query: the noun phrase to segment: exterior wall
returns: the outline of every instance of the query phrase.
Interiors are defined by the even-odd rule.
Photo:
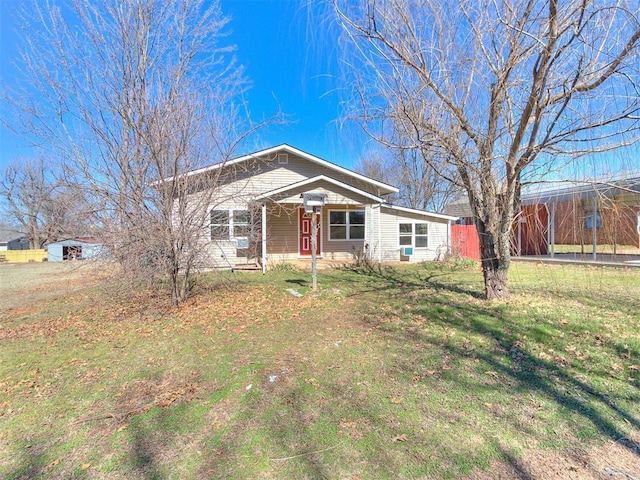
[[[597,209],[601,218],[601,226],[596,228],[596,240],[598,245],[607,244],[629,245],[640,247],[640,236],[636,230],[637,214],[640,208],[633,205],[633,198],[626,201],[623,197],[613,198],[598,202]],[[578,199],[555,203],[555,244],[591,245],[593,240],[593,231],[587,223],[586,217],[594,212],[593,199]],[[640,194],[634,202],[640,203]]]
[[[587,222],[587,217],[592,215],[594,211],[599,212],[601,221],[595,228],[596,245],[624,245],[640,247],[640,235],[637,230],[638,214],[640,210],[640,194],[627,193],[615,196],[598,198],[594,206],[594,198],[582,198],[579,194],[572,198],[540,204],[522,206],[521,223],[514,222],[514,253],[517,253],[518,234],[522,255],[539,255],[548,253],[549,227],[549,219],[553,215],[553,243],[557,245],[585,246],[590,252],[593,242],[593,222]]]
[[[267,229],[267,253],[268,261],[273,262],[292,260],[300,258],[298,240],[299,230],[299,204],[288,204],[284,205],[271,205],[268,210]],[[337,260],[350,260],[354,258],[356,253],[364,251],[369,242],[370,229],[365,228],[365,240],[329,240],[329,210],[365,209],[366,221],[369,225],[371,207],[362,205],[346,205],[328,204],[323,207],[319,220],[321,227],[321,256],[326,259]]]
[[[409,257],[408,261],[415,262],[436,260],[444,254],[448,252],[450,243],[449,234],[449,223],[446,219],[438,220],[421,215],[404,212],[382,207],[381,212],[381,228],[380,251],[379,255],[382,262],[389,261],[399,261],[405,258],[401,258],[399,240],[399,223],[408,222],[426,222],[428,225],[428,239],[426,248],[413,248],[413,255]]]
[[[219,174],[221,176],[216,180],[212,180],[213,184],[217,185],[216,198],[236,203],[241,199],[247,201],[257,195],[321,175],[329,177],[377,196],[381,194],[375,186],[357,179],[349,175],[341,173],[290,153],[288,153],[288,163],[281,166],[275,158],[258,159],[224,167]],[[340,194],[345,198],[349,198],[354,194],[346,190]],[[336,192],[336,186],[329,186],[329,191]],[[300,191],[307,191],[309,188],[304,188]]]
[[[71,240],[63,240],[65,241],[51,243],[47,247],[47,259],[51,262],[57,262],[65,260],[63,255],[64,247],[81,247],[82,251],[81,257],[79,259],[85,260],[94,259],[94,260],[99,258],[104,254],[102,245],[98,244]]]
[[[6,242],[0,242],[0,251],[15,250],[29,250],[29,241],[23,238],[16,239],[10,240]]]

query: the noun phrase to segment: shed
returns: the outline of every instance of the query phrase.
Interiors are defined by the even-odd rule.
[[[97,259],[102,255],[104,246],[103,244],[95,240],[79,238],[73,238],[51,243],[47,247],[49,262],[54,262],[70,260],[74,260]]]

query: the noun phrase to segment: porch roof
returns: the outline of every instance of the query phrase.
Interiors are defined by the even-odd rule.
[[[278,202],[275,198],[280,195],[306,186],[311,186],[318,183],[325,182],[350,191],[356,194],[369,199],[377,203],[383,203],[384,199],[358,188],[324,175],[319,175],[314,177],[302,180],[264,193],[255,198],[258,200],[265,200],[269,199]]]

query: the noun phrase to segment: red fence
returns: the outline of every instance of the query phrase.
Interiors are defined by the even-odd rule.
[[[452,245],[452,252],[466,258],[468,258],[476,261],[480,261],[480,250],[479,239],[475,225],[451,225]]]

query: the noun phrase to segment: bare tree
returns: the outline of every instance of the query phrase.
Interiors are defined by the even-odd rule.
[[[28,43],[21,59],[28,87],[14,104],[22,111],[23,131],[66,159],[74,185],[94,202],[94,224],[111,254],[133,279],[168,278],[174,305],[188,297],[207,223],[208,208],[215,200],[217,175],[186,175],[208,163],[225,161],[252,127],[244,121],[241,95],[246,87],[242,69],[234,60],[233,49],[219,46],[229,20],[222,15],[218,2],[140,0],[106,1],[72,0],[63,6],[35,1],[24,16]]]
[[[366,153],[356,162],[355,171],[375,179],[399,187],[399,192],[393,196],[393,202],[411,208],[438,212],[442,212],[449,201],[458,191],[455,184],[447,180],[436,172],[431,166],[432,162],[426,161],[422,158],[423,152],[413,148],[386,148]],[[451,178],[455,178],[455,172],[451,172]]]
[[[423,157],[435,171],[447,178],[450,166],[457,170],[459,185],[466,190],[477,224],[480,239],[486,298],[508,298],[507,280],[510,261],[510,234],[523,185],[570,160],[630,144],[638,139],[640,101],[638,72],[640,35],[639,8],[637,1],[580,0],[550,1],[520,0],[486,1],[395,0],[354,2],[335,0],[331,2],[351,47],[358,57],[355,87],[361,116],[369,133],[384,144],[433,153]]]
[[[7,219],[21,228],[27,234],[29,241],[29,248],[34,249],[41,248],[50,238],[48,231],[57,227],[52,224],[52,219],[47,217],[46,213],[51,204],[56,186],[56,182],[47,166],[47,162],[42,158],[16,161],[6,168],[4,177],[0,183],[0,195],[4,201],[4,210]]]

